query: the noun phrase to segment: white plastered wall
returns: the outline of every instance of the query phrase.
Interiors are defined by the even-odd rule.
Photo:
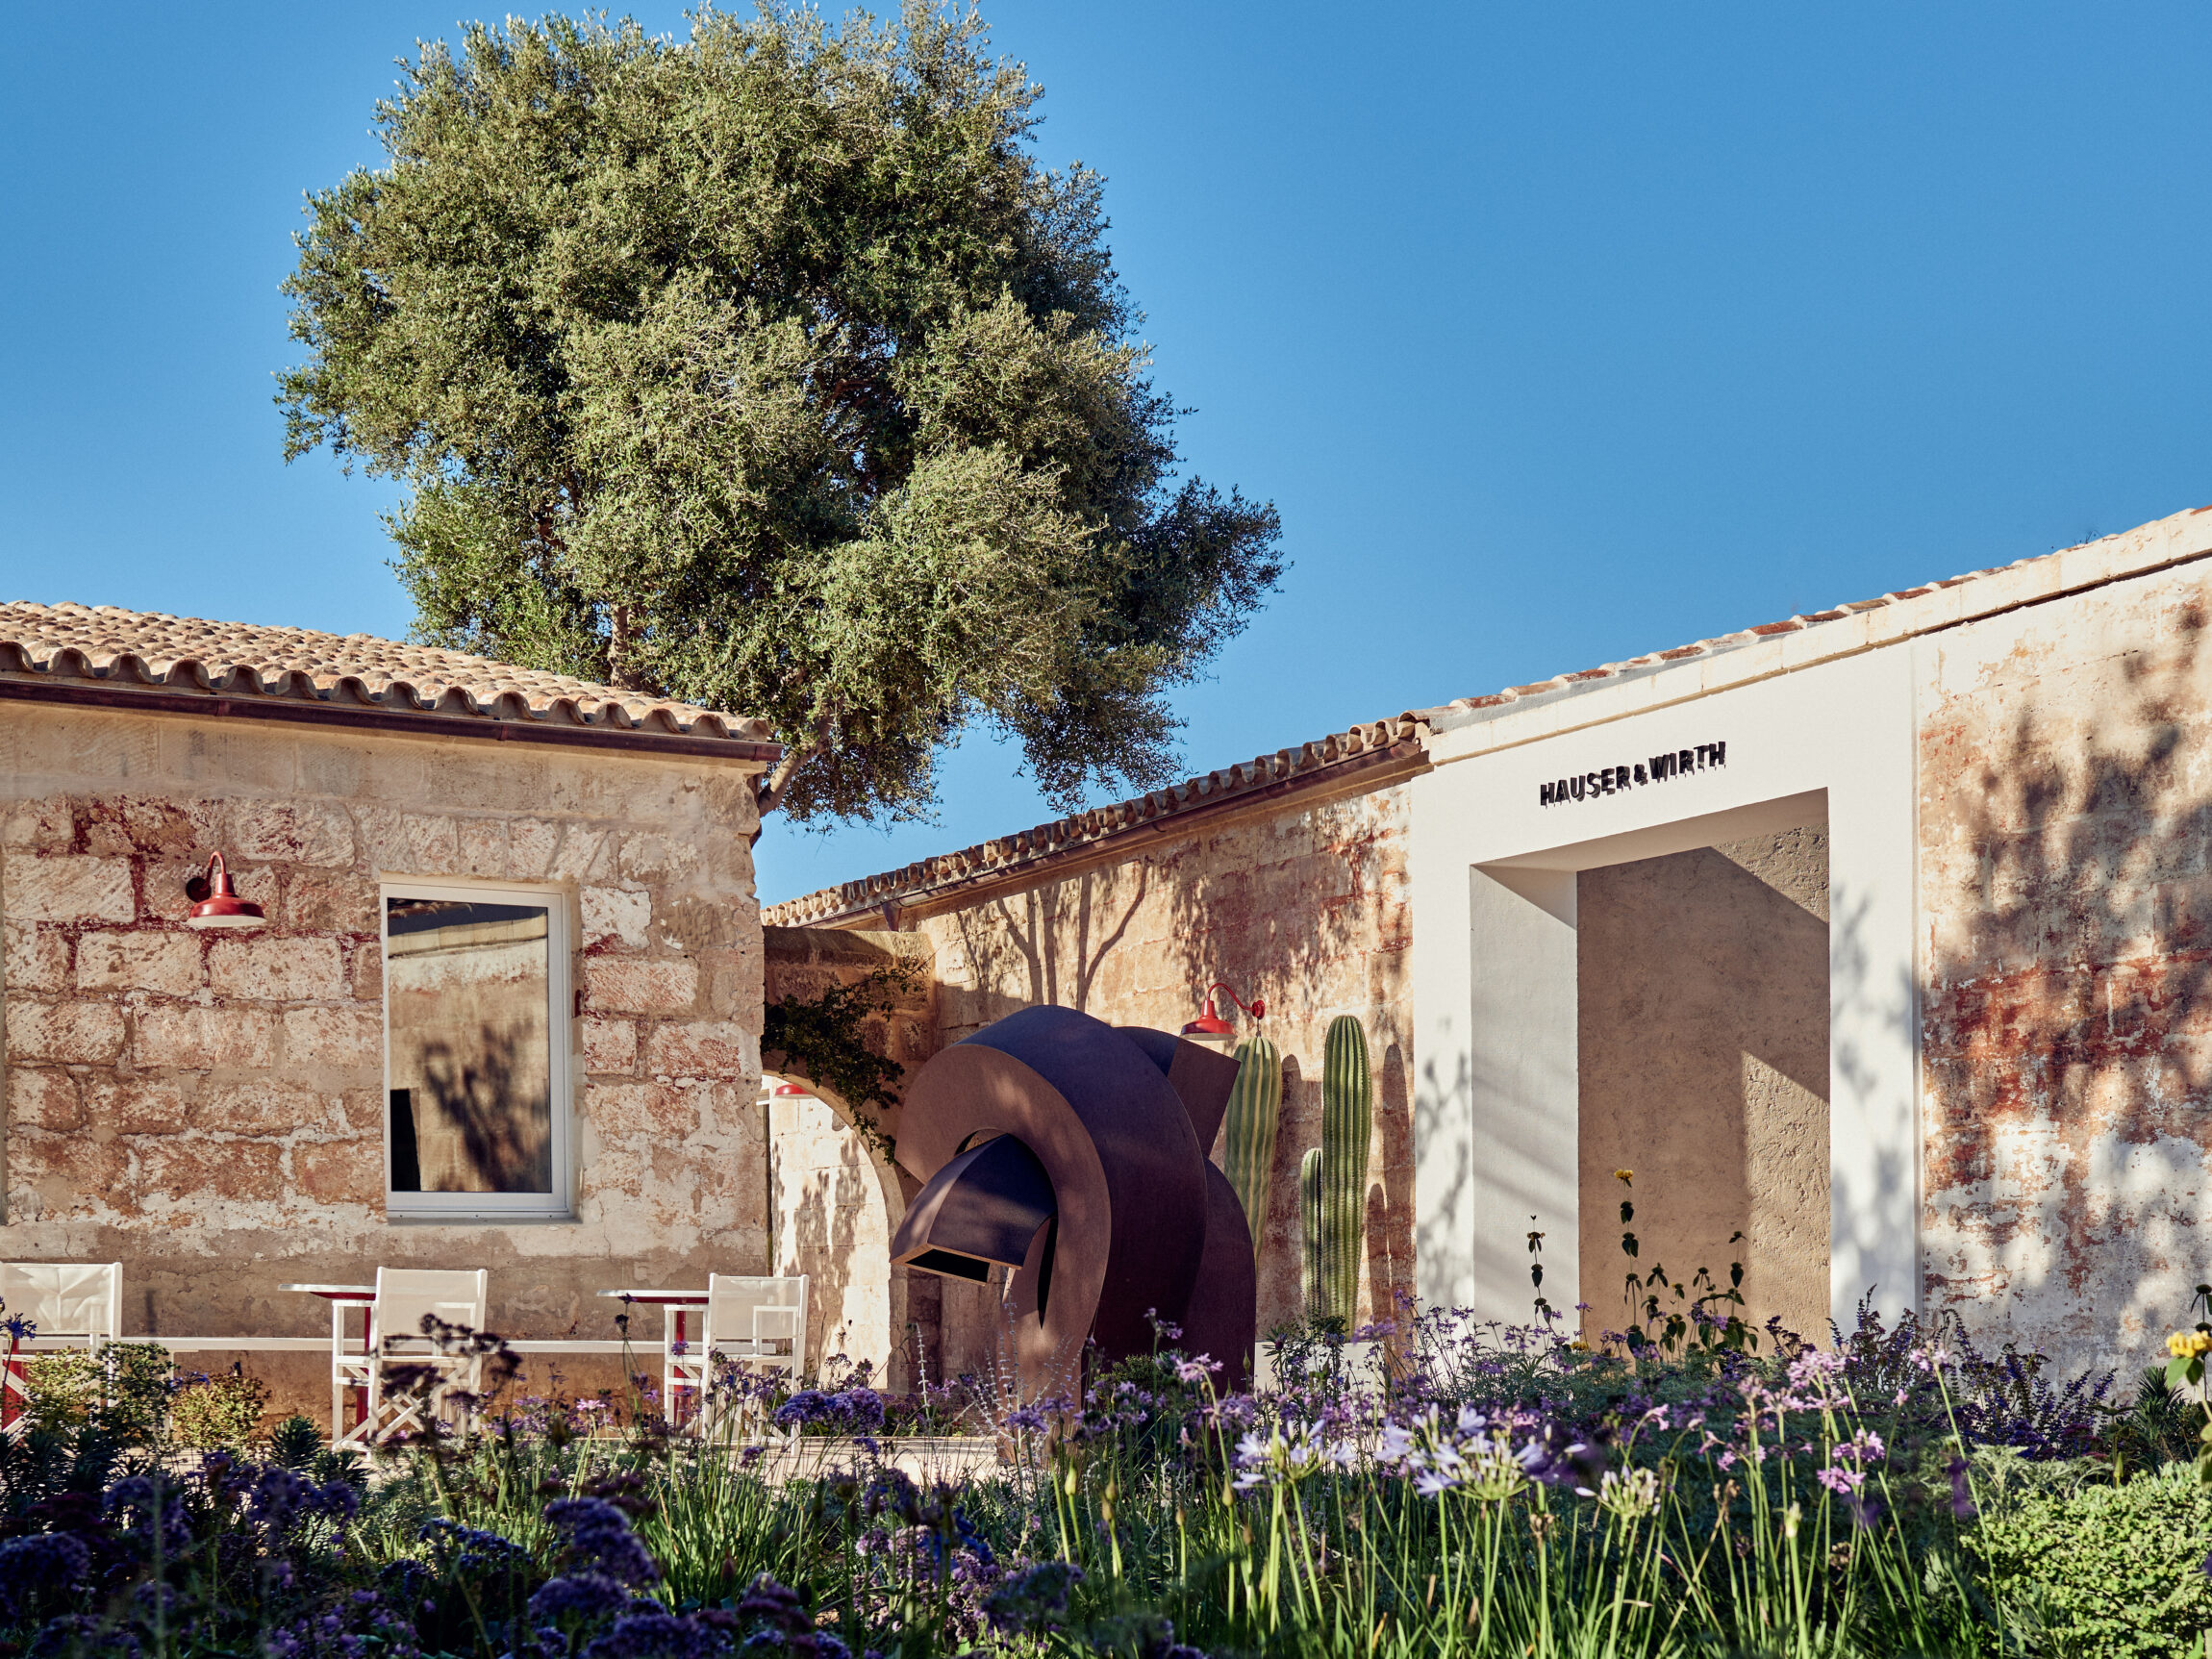
[[[1868,1289],[1886,1312],[1919,1303],[1918,1015],[1915,967],[1916,749],[1912,643],[1900,643],[1700,696],[1685,664],[1682,697],[1649,711],[1568,730],[1573,698],[1510,711],[1440,734],[1430,750],[1437,768],[1410,785],[1416,1092],[1417,1275],[1424,1302],[1470,1309],[1479,1319],[1527,1320],[1531,1303],[1527,1232],[1544,1231],[1545,1295],[1562,1312],[1578,1300],[1575,871],[1826,821],[1830,839],[1830,1310],[1846,1329]],[[1540,784],[1717,742],[1726,743],[1726,766],[1565,804],[1539,805]]]

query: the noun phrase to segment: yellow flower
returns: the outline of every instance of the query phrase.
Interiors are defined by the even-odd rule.
[[[2168,1340],[2169,1352],[2174,1358],[2185,1359],[2212,1352],[2212,1335],[2200,1330],[2173,1333]]]
[[[1626,1169],[1619,1169],[1614,1172],[1617,1179],[1624,1183],[1632,1182],[1633,1170]]]

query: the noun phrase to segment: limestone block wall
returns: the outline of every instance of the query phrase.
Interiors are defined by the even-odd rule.
[[[702,1282],[708,1270],[759,1271],[767,1255],[758,1042],[764,970],[747,838],[756,821],[744,771],[711,761],[12,703],[0,724],[0,928],[5,932],[5,1207],[0,1257],[122,1261],[129,1333],[314,1335],[328,1329],[322,1304],[275,1290],[281,1281],[366,1282],[379,1264],[489,1268],[493,1329],[517,1336],[613,1335],[602,1287]],[[575,1054],[576,1216],[566,1222],[393,1224],[385,1216],[379,877],[465,876],[550,885],[571,910],[576,1007],[555,1029]],[[218,848],[269,924],[257,932],[203,934],[183,927],[185,875]],[[327,1411],[319,1363],[264,1362],[309,1410]],[[565,1367],[577,1388],[594,1372]]]
[[[2212,1269],[2212,754],[2205,736],[2212,714],[2212,572],[2200,562],[1956,628],[1920,642],[1921,900],[1923,931],[1923,1264],[1926,1305],[1956,1310],[1982,1331],[2046,1346],[2069,1364],[2149,1364]]]
[[[1410,998],[1405,958],[1411,935],[1405,873],[1406,787],[1401,785],[1308,804],[1293,800],[1176,838],[1166,823],[1160,840],[1137,853],[1013,892],[998,891],[912,919],[934,943],[942,1034],[950,1043],[1022,1007],[1045,1002],[1079,1009],[1110,1022],[1177,1030],[1196,1015],[1202,986],[1218,978],[1268,1002],[1265,1029],[1284,1054],[1285,1092],[1260,1259],[1260,1330],[1299,1318],[1301,1306],[1296,1169],[1304,1150],[1320,1144],[1321,1054],[1327,1024],[1339,1014],[1356,1015],[1367,1027],[1376,1088],[1360,1320],[1394,1317],[1396,1294],[1413,1290]],[[991,1292],[942,1280],[943,1364],[955,1372],[989,1367],[999,1336]]]

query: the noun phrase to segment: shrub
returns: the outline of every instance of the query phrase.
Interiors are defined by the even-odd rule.
[[[240,1373],[205,1376],[180,1390],[171,1403],[171,1429],[176,1442],[185,1446],[199,1449],[243,1450],[257,1438],[269,1395],[268,1386],[260,1379]]]
[[[157,1440],[165,1425],[169,1394],[170,1357],[158,1343],[109,1343],[99,1353],[70,1352],[34,1356],[24,1366],[25,1413],[34,1427],[63,1432],[88,1426],[122,1445],[148,1445]]]
[[[2201,1651],[2206,1624],[2212,1624],[2212,1578],[2202,1570],[2212,1546],[2212,1495],[2199,1486],[2190,1465],[2175,1464],[2118,1486],[2100,1485],[2025,1496],[1985,1517],[1971,1545],[1989,1566],[1998,1588],[2021,1617],[2042,1627],[2043,1646],[2055,1653],[2090,1659],[2131,1659],[2138,1655],[2180,1655]]]

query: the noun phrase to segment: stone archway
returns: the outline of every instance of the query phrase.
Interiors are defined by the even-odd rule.
[[[814,1082],[791,1057],[771,1049],[765,1052],[765,1116],[774,1121],[777,1087],[795,1083],[813,1104],[787,1093],[782,1139],[770,1132],[770,1247],[773,1269],[810,1272],[810,1347],[814,1364],[825,1353],[873,1359],[885,1387],[906,1393],[916,1384],[915,1357],[922,1354],[929,1381],[939,1380],[942,1367],[942,1297],[937,1278],[891,1268],[888,1244],[918,1184],[872,1152],[847,1101]],[[909,970],[892,1007],[871,1017],[863,1035],[870,1048],[909,1068],[934,1054],[939,1043],[933,948],[926,935],[799,927],[765,927],[764,1000],[769,1006],[793,998],[807,1002],[897,964]],[[895,1137],[898,1114],[894,1107],[876,1114],[877,1126]]]
[[[809,1335],[803,1370],[812,1376],[831,1355],[869,1363],[878,1387],[903,1393],[910,1388],[905,1273],[891,1267],[889,1244],[905,1212],[899,1173],[877,1158],[854,1126],[848,1106],[800,1074],[765,1071],[762,1099],[767,1115],[771,1272],[809,1275]]]

